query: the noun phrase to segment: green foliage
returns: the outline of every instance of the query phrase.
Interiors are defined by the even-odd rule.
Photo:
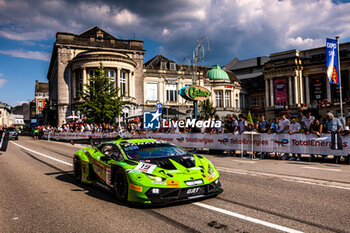
[[[79,109],[89,122],[100,123],[113,123],[115,118],[121,115],[123,106],[128,103],[122,100],[123,96],[118,96],[119,89],[115,87],[115,82],[112,82],[104,68],[101,62],[100,67],[96,70],[94,75],[89,79],[89,83],[84,85],[85,86],[84,90],[80,94],[83,100],[83,103],[79,105]]]
[[[214,117],[216,113],[216,108],[214,107],[212,102],[208,99],[207,100],[201,101],[199,105],[200,109],[200,115],[206,120],[210,118],[210,117]]]

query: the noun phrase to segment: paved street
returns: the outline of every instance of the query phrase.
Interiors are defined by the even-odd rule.
[[[80,147],[59,142],[35,141],[29,137],[20,137],[19,141],[10,141],[7,152],[0,154],[0,232],[182,232],[298,232],[350,232],[350,166],[345,164],[319,163],[273,160],[251,160],[225,156],[207,156],[219,169],[224,192],[217,197],[193,202],[162,207],[144,208],[124,205],[116,202],[112,194],[93,186],[77,184],[72,175],[72,156]]]

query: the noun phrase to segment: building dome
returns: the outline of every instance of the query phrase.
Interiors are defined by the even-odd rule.
[[[208,71],[208,78],[211,80],[228,80],[228,81],[230,80],[228,75],[225,71],[221,69],[220,65],[214,65],[211,70]]]

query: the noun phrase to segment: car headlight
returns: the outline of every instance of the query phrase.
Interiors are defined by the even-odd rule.
[[[208,174],[212,175],[214,172],[214,170],[210,164],[208,166]]]

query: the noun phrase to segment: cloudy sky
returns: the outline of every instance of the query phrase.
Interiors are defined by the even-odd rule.
[[[57,31],[74,33],[78,34],[93,26],[97,25],[119,38],[127,39],[132,38],[144,40],[144,47],[147,51],[145,57],[145,61],[160,53],[180,63],[192,53],[198,39],[204,34],[208,37],[210,45],[210,52],[202,64],[210,66],[216,64],[224,65],[234,58],[244,59],[267,55],[271,53],[291,49],[307,49],[324,45],[326,37],[340,36],[342,42],[350,42],[350,5],[349,0],[214,0],[96,0],[89,1],[57,0],[0,0],[0,100],[14,106],[25,101],[33,99],[35,80],[46,81],[46,75],[48,68],[50,55]]]

